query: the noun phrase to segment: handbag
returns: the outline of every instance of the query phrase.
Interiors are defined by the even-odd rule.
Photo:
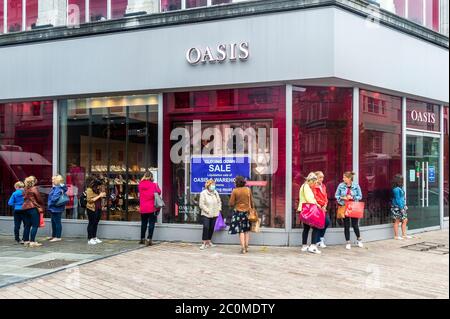
[[[351,218],[355,218],[360,219],[364,217],[364,210],[365,206],[364,202],[360,202],[348,201],[345,206],[345,216]]]
[[[302,209],[300,213],[300,219],[303,223],[315,228],[321,229],[325,228],[325,213],[315,204],[310,204],[306,203],[302,205]]]
[[[224,230],[227,226],[226,226],[225,222],[221,213],[220,212],[216,220],[214,231],[220,231]]]
[[[45,226],[44,214],[43,213],[39,213],[40,217],[39,229],[40,228],[44,228]]]
[[[343,205],[344,206],[338,205],[338,208],[336,214],[336,218],[339,219],[343,219],[347,216],[345,216],[346,211],[346,207],[347,206]]]
[[[256,233],[262,232],[261,231],[261,220],[259,217],[258,221],[251,224],[251,228],[250,231]]]
[[[63,192],[62,192],[61,196],[60,196],[55,204],[56,207],[65,206],[70,200],[68,196]]]
[[[165,207],[165,204],[160,195],[158,192],[155,192],[154,195],[154,205],[156,209],[160,209]]]
[[[254,206],[251,200],[251,192],[249,188],[249,205],[250,209],[249,210],[249,214],[248,218],[249,222],[254,223],[256,223],[259,219],[258,214],[256,209],[254,209]]]

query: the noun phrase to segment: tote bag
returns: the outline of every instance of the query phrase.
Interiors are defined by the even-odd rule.
[[[300,213],[300,219],[303,223],[311,226],[315,228],[322,229],[325,227],[325,212],[324,212],[315,204],[310,204],[306,203],[302,205],[302,209]],[[304,186],[302,186],[302,192],[304,192]]]
[[[216,220],[214,231],[221,231],[225,229],[226,227],[226,225],[224,221],[223,217],[221,213],[220,212]]]
[[[351,218],[355,218],[360,219],[364,217],[364,210],[365,206],[364,202],[361,202],[347,201],[345,205],[346,210],[345,212],[345,216]]]

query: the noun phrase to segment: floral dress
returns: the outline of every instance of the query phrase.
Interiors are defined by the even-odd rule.
[[[242,212],[235,210],[233,214],[229,230],[229,234],[233,234],[231,235],[249,232],[251,227],[248,217],[248,212]]]

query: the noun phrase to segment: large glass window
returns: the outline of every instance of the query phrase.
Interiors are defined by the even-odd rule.
[[[408,3],[408,19],[416,23],[423,25],[424,23],[424,0],[409,0]],[[431,1],[433,0],[429,0],[427,1]]]
[[[124,17],[124,15],[125,15],[128,3],[128,0],[111,0],[111,15],[113,19],[116,19]]]
[[[138,183],[146,171],[151,171],[157,181],[158,173],[157,157],[158,133],[158,101],[157,96],[149,96],[137,96],[102,98],[95,98],[60,101],[61,132],[60,171],[66,176],[71,201],[66,210],[64,218],[85,219],[84,210],[78,207],[78,198],[86,187],[85,182],[87,176],[94,176],[103,180],[103,187],[108,195],[104,202],[102,220],[127,221],[139,221],[139,200]]]
[[[172,132],[187,141],[184,159],[177,162],[173,161],[172,152],[178,154],[177,144],[181,141],[176,139],[164,144],[164,189],[171,189],[163,193],[167,206],[162,219],[167,223],[198,223],[200,215],[198,204],[199,194],[203,189],[205,181],[196,181],[207,177],[208,170],[207,159],[223,163],[213,167],[218,188],[223,204],[223,215],[229,223],[233,211],[228,205],[234,179],[238,175],[242,175],[248,179],[247,184],[253,192],[256,207],[262,219],[263,227],[283,228],[285,223],[285,87],[263,87],[244,89],[229,89],[213,91],[183,92],[164,94],[165,112],[164,121],[165,136],[170,136]],[[244,162],[232,164],[229,173],[224,163],[239,157]],[[196,165],[195,157],[208,152],[201,163]]]
[[[182,9],[182,0],[161,0],[161,12],[171,11],[175,10],[179,10]]]
[[[449,218],[449,164],[450,160],[449,155],[449,130],[450,124],[449,107],[448,105],[443,108],[444,116],[444,137],[443,135],[444,141],[444,154],[443,152],[444,158],[444,216]]]
[[[440,132],[440,106],[435,104],[429,103],[408,99],[407,102],[407,127],[410,129],[423,130],[436,132]]]
[[[14,183],[18,181],[22,181],[27,177],[32,175],[36,176],[40,190],[44,196],[48,193],[51,187],[53,146],[53,101],[36,101],[34,102],[21,102],[0,104],[0,215],[11,215],[11,211],[7,204],[8,199],[14,190]]]
[[[107,19],[107,0],[90,0],[89,3],[89,9],[90,21],[103,21]]]
[[[0,0],[0,34],[4,33],[4,1],[6,0]]]
[[[7,0],[7,28],[8,32],[17,32],[22,30],[22,0]]]
[[[365,217],[362,221],[361,225],[371,225],[382,224],[391,222],[389,214],[390,210],[391,190],[392,179],[397,174],[402,174],[402,121],[401,98],[379,93],[361,90],[360,95],[360,151],[359,158],[360,162],[359,181],[363,194],[364,201],[366,204],[366,212]]]
[[[36,26],[37,21],[38,17],[38,0],[27,0],[26,3],[26,29],[29,30]]]
[[[68,0],[68,7],[67,11],[68,19],[68,25],[74,26],[75,25],[86,22],[86,1],[84,0]]]
[[[341,182],[343,173],[352,169],[352,89],[329,87],[294,87],[293,96],[293,183],[292,188],[293,204],[292,208],[293,220],[293,227],[300,227],[297,210],[299,203],[299,190],[309,172],[323,171],[329,200],[328,211],[331,217],[333,226],[336,226],[336,203],[334,196],[337,186]]]
[[[211,4],[213,5],[224,4],[232,3],[232,0],[212,0]]]
[[[194,8],[204,6],[208,5],[207,4],[207,0],[186,0],[186,8]]]

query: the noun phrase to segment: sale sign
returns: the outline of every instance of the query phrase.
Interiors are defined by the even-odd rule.
[[[236,176],[242,176],[246,178],[250,178],[250,171],[251,165],[249,156],[212,157],[198,156],[193,156],[191,159],[191,193],[200,193],[204,188],[205,182],[210,179],[216,181],[216,189],[219,194],[230,194],[235,187],[234,180]]]

